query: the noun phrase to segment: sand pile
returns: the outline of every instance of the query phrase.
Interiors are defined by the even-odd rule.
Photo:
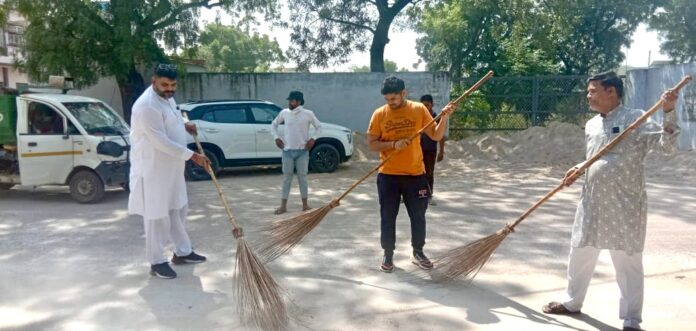
[[[577,125],[559,122],[553,122],[545,127],[533,127],[522,131],[512,132],[489,132],[459,141],[447,141],[446,146],[447,159],[459,160],[476,167],[494,163],[507,168],[512,165],[540,167],[551,167],[557,169],[565,170],[585,159],[585,143],[584,130]],[[646,164],[646,172],[650,175],[668,175],[691,176],[696,175],[696,152],[679,152],[675,157],[666,158],[659,153],[651,152],[648,156]],[[354,155],[352,160],[359,161],[378,161],[378,154],[368,150],[366,134],[355,132],[354,137]]]
[[[533,127],[523,131],[509,133],[499,132],[490,132],[460,141],[447,141],[446,152],[450,158],[459,158],[472,161],[490,161],[530,165],[549,166],[573,166],[584,159],[584,130],[576,125],[566,123],[552,122],[546,127]]]

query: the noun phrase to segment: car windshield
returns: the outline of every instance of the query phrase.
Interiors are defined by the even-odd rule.
[[[119,116],[102,103],[98,102],[70,102],[63,104],[85,129],[88,134],[93,135],[126,135],[130,132],[127,127],[122,121]]]

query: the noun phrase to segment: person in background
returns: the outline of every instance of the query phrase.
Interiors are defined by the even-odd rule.
[[[282,110],[272,122],[272,132],[277,147],[283,150],[282,155],[282,162],[283,182],[281,196],[281,205],[274,212],[278,215],[286,212],[292,178],[296,170],[300,191],[303,211],[311,209],[308,203],[308,186],[307,179],[309,160],[309,152],[315,144],[316,137],[321,134],[321,124],[312,111],[302,107],[304,103],[303,93],[299,91],[291,91],[288,97],[288,108]],[[285,124],[284,131],[281,138],[278,128],[279,124]],[[311,137],[309,132],[312,125],[316,129]]]
[[[441,162],[444,158],[445,150],[444,150],[446,138],[444,136],[441,140],[437,141],[432,140],[427,134],[423,133],[421,136],[421,146],[426,174],[430,190],[430,197],[428,201],[429,205],[433,206],[437,205],[433,197],[434,191],[434,180],[435,162]],[[427,94],[420,97],[420,101],[428,110],[433,119],[437,116],[433,109],[434,103],[432,95]]]

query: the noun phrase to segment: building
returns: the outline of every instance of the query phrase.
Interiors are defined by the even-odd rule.
[[[25,48],[24,38],[23,34],[27,24],[26,20],[15,12],[10,12],[7,22],[0,30],[0,86],[12,88],[16,88],[16,83],[28,83],[28,76],[24,73],[19,71],[15,64],[16,60],[20,59],[24,56]]]

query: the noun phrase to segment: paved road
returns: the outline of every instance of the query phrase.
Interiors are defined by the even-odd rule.
[[[396,273],[386,275],[376,270],[380,259],[376,189],[372,178],[345,199],[301,245],[269,266],[273,274],[287,292],[295,330],[614,330],[622,325],[618,317],[619,295],[608,254],[602,254],[582,315],[575,317],[546,316],[540,312],[541,305],[556,297],[565,285],[565,269],[572,218],[580,189],[574,186],[558,194],[509,236],[474,283],[438,284],[409,263],[409,226],[404,208],[398,218]],[[0,330],[249,330],[237,317],[232,276],[235,245],[222,208],[210,182],[189,183],[191,215],[188,227],[197,251],[207,255],[211,261],[196,266],[175,266],[180,278],[173,280],[152,279],[146,271],[142,222],[126,213],[127,194],[119,191],[108,192],[105,202],[95,205],[79,205],[72,202],[63,188],[17,189],[0,193]],[[646,289],[643,327],[648,330],[694,330],[696,287],[696,178],[663,177],[649,178],[650,211],[647,245],[645,255]],[[438,206],[430,208],[427,251],[432,257],[491,233],[529,207],[533,201],[555,185],[560,171],[547,169],[520,169],[514,170],[467,167],[452,161],[436,180]],[[271,220],[282,180],[277,169],[227,172],[221,179],[252,244],[259,241],[258,229]],[[328,201],[371,165],[355,162],[333,174],[310,175],[310,187],[315,205]],[[299,197],[292,195],[291,212],[300,209]]]

